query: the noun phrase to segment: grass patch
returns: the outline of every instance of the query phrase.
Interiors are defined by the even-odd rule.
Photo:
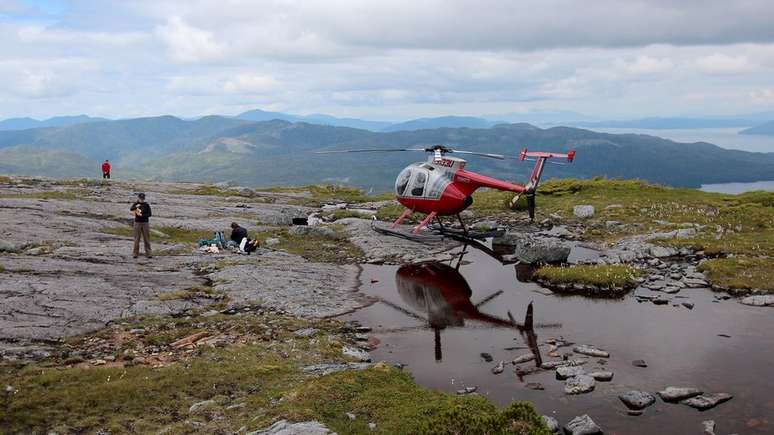
[[[15,184],[14,180],[9,177],[5,176],[0,176],[0,184]]]
[[[762,289],[770,292],[774,292],[774,259],[768,258],[732,257],[734,258],[725,258],[713,259],[702,262],[698,269],[705,274],[707,278],[711,283],[725,288],[746,289]]]
[[[394,222],[401,214],[405,210],[404,206],[398,203],[393,204],[389,204],[382,207],[377,210],[376,216],[378,220],[386,222]],[[424,215],[420,213],[412,213],[405,218],[402,222],[405,224],[414,224],[419,223]]]
[[[577,284],[588,285],[603,288],[630,288],[636,286],[637,282],[634,280],[641,275],[642,271],[636,268],[626,265],[574,265],[570,266],[545,266],[540,268],[535,271],[535,277],[542,279],[551,284]]]
[[[120,355],[150,352],[143,346],[163,346],[192,333],[207,330],[213,335],[225,332],[229,335],[252,334],[243,344],[241,339],[225,347],[200,347],[190,351],[177,351],[182,359],[160,367],[135,362],[135,358],[125,359],[125,366],[105,367],[64,366],[55,360],[25,366],[6,364],[0,366],[0,385],[11,387],[12,392],[0,394],[0,425],[5,433],[158,433],[234,433],[244,426],[249,431],[265,427],[280,419],[295,421],[316,420],[340,434],[438,433],[445,434],[478,433],[548,435],[547,430],[532,405],[519,402],[500,410],[480,396],[454,396],[421,388],[406,374],[384,364],[360,371],[343,372],[322,377],[311,377],[300,372],[302,366],[323,362],[343,362],[338,334],[339,323],[332,321],[309,321],[268,313],[263,315],[172,318],[158,317],[128,320],[94,334],[68,340],[67,347],[88,346],[96,336],[102,339],[96,346],[102,349],[108,342],[117,345],[112,351]],[[312,325],[329,335],[304,338],[294,337],[292,331]],[[143,328],[148,334],[131,341],[114,340],[134,328]],[[358,417],[352,422],[344,412],[354,412]],[[367,422],[376,422],[376,429],[368,429]]]
[[[199,240],[212,238],[213,233],[209,231],[188,229],[169,226],[164,226],[160,227],[151,227],[151,231],[155,230],[163,233],[166,237],[161,238],[162,241],[170,243],[197,244]],[[134,237],[134,229],[130,226],[122,226],[118,227],[103,227],[99,231],[106,234],[110,234],[119,236],[130,237]],[[152,232],[151,239],[155,238]]]
[[[68,186],[91,187],[95,187],[108,186],[112,183],[108,180],[100,179],[94,179],[83,178],[79,179],[60,179],[48,181],[51,185]]]
[[[0,194],[0,198],[11,199],[31,199],[54,200],[88,200],[87,196],[91,193],[89,191],[80,189],[66,189],[64,190],[55,190],[39,192],[29,192],[10,194]]]
[[[261,246],[265,246],[266,239],[277,238],[280,242],[269,249],[280,250],[301,256],[313,262],[344,264],[350,264],[358,261],[364,257],[363,251],[349,241],[344,231],[340,226],[334,225],[326,227],[334,230],[335,238],[330,238],[315,234],[301,235],[290,234],[290,229],[280,228],[256,233],[255,238],[259,240]]]
[[[347,209],[341,209],[330,212],[324,213],[324,217],[328,218],[332,218],[333,221],[341,219],[350,218],[357,218],[366,219],[371,218],[369,214],[351,210]]]

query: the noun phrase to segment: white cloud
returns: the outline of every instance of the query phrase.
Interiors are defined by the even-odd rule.
[[[702,71],[709,74],[735,74],[747,72],[754,70],[756,66],[752,64],[746,56],[740,55],[739,56],[720,53],[714,53],[710,55],[702,57],[696,60],[696,66]]]
[[[184,21],[181,17],[173,16],[164,24],[156,28],[156,32],[161,39],[165,42],[174,60],[185,63],[196,63],[216,61],[223,59],[227,52],[227,46],[216,41],[214,33],[190,25]]]

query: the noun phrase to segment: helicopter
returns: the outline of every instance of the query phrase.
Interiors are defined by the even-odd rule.
[[[406,167],[398,174],[394,188],[396,199],[405,209],[389,228],[394,229],[407,217],[414,212],[426,214],[425,218],[413,228],[412,233],[417,234],[436,218],[442,233],[444,229],[440,216],[457,216],[464,233],[467,237],[468,232],[460,214],[473,203],[472,193],[482,187],[517,193],[510,205],[515,205],[521,194],[526,197],[530,220],[534,222],[535,210],[535,194],[546,162],[552,158],[564,158],[570,164],[575,156],[575,150],[564,153],[542,152],[530,152],[525,148],[518,154],[518,159],[522,161],[526,160],[536,162],[527,183],[523,185],[511,183],[465,170],[466,160],[447,154],[467,154],[502,160],[513,158],[501,154],[487,153],[455,149],[442,145],[435,145],[427,148],[362,149],[317,151],[321,154],[339,153],[384,152],[426,152],[431,154],[426,161],[413,163]]]

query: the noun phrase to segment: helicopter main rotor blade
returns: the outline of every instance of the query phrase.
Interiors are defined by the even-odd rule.
[[[411,148],[406,148],[404,149],[361,149],[339,150],[317,151],[314,153],[321,154],[348,153],[378,152],[395,152],[414,151],[418,151],[425,152],[425,149]]]
[[[449,152],[454,153],[466,154],[492,158],[502,160],[506,159],[506,156],[500,154],[488,153],[477,152],[464,150],[450,149]]]

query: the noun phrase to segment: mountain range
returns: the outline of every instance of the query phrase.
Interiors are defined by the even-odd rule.
[[[79,115],[75,116],[60,116],[42,120],[37,120],[29,117],[17,118],[11,118],[0,121],[0,131],[9,130],[20,130],[33,128],[56,127],[100,121],[107,121],[105,118],[92,117],[85,115]]]
[[[739,132],[740,134],[753,135],[767,135],[774,136],[774,120],[766,123],[762,124],[743,130]]]
[[[369,153],[321,155],[312,151],[338,149],[423,147],[437,144],[516,156],[520,148],[563,152],[574,148],[577,152],[575,163],[561,167],[549,166],[546,177],[588,177],[597,176],[637,178],[670,185],[695,187],[707,183],[739,182],[771,179],[774,172],[774,153],[754,153],[723,149],[708,143],[679,143],[648,135],[602,133],[571,127],[540,128],[526,123],[499,124],[486,128],[431,128],[407,131],[375,132],[362,129],[279,120],[255,121],[215,116],[191,120],[162,116],[0,132],[0,172],[67,177],[99,176],[99,161],[110,159],[114,166],[114,175],[119,178],[142,178],[214,182],[230,180],[250,186],[293,185],[330,182],[350,184],[379,191],[390,189],[399,170],[410,162],[426,159],[422,153]],[[512,160],[503,161],[473,157],[469,165],[470,169],[510,180],[523,180],[529,173],[530,165]]]

